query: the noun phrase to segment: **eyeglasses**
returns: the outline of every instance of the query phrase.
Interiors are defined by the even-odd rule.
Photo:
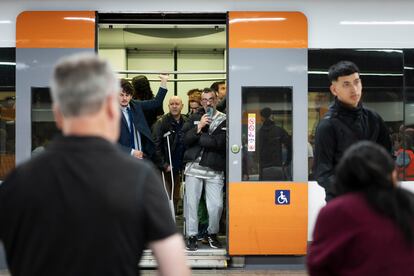
[[[201,102],[205,103],[210,102],[211,103],[215,101],[215,98],[208,98],[210,99],[203,98],[205,99],[201,99]]]

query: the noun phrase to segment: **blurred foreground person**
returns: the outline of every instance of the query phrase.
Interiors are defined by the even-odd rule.
[[[389,153],[381,146],[372,142],[364,141],[353,145],[345,153],[336,170],[336,186],[339,196],[328,203],[320,212],[315,226],[313,242],[310,247],[307,261],[310,275],[356,275],[414,275],[414,194],[397,187],[397,173],[394,162]]]
[[[0,186],[0,237],[5,246],[8,265],[12,275],[139,275],[138,264],[144,248],[150,246],[158,262],[161,275],[190,275],[185,263],[183,238],[177,234],[170,213],[167,200],[159,177],[145,161],[135,159],[119,150],[114,144],[119,134],[120,114],[118,96],[120,87],[115,75],[106,62],[91,54],[83,54],[69,57],[60,61],[54,69],[52,84],[53,110],[57,126],[62,130],[63,136],[56,139],[38,156],[16,168]]]

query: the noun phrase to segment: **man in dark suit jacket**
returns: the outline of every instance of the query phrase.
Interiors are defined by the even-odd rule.
[[[145,118],[144,111],[159,108],[162,104],[167,92],[166,85],[168,79],[168,75],[160,75],[161,82],[159,90],[155,98],[150,100],[142,101],[132,99],[133,93],[133,86],[127,81],[122,79],[121,84],[122,90],[120,93],[120,104],[122,113],[120,135],[118,141],[124,151],[139,159],[145,158],[148,159],[153,159],[155,156],[155,145],[153,140],[151,131]],[[129,117],[132,117],[133,125],[133,131],[134,135],[131,134],[130,122]]]

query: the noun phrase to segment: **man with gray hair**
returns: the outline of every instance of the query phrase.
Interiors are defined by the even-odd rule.
[[[0,238],[4,244],[11,275],[139,275],[138,263],[145,247],[151,248],[158,262],[160,275],[190,275],[185,262],[183,238],[177,234],[169,211],[168,202],[158,176],[146,162],[124,154],[115,146],[119,133],[120,114],[118,96],[120,89],[119,82],[107,62],[92,54],[81,54],[62,59],[55,67],[52,84],[53,111],[58,128],[62,130],[63,136],[56,139],[43,152],[15,169],[0,186]]]

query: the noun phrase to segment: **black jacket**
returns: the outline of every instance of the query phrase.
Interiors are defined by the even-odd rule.
[[[197,124],[204,113],[204,109],[199,109],[199,111],[191,116],[184,126],[183,131],[185,134],[184,139],[187,149],[184,154],[184,162],[190,162],[196,160],[203,148],[201,159],[199,164],[217,171],[225,171],[226,167],[226,120],[220,123],[211,135],[208,133],[208,126],[204,127],[200,133],[197,133]]]
[[[375,142],[383,146],[391,153],[392,149],[392,145],[389,133],[385,124],[381,117],[375,112],[365,107],[361,104],[356,108],[351,109],[343,105],[339,100],[335,99],[335,101],[330,107],[324,118],[320,121],[316,131],[315,143],[314,166],[314,172],[318,184],[325,188],[327,199],[330,199],[336,195],[335,188],[333,184],[334,178],[334,170],[345,150],[357,141],[368,140]]]
[[[178,124],[169,112],[160,118],[154,125],[152,131],[156,149],[156,155],[157,165],[160,169],[164,170],[170,165],[169,158],[167,138],[163,136],[170,132],[169,138],[172,162],[174,170],[181,170],[181,164],[177,164],[177,162],[182,161],[185,148],[184,143],[184,134],[182,128],[189,119],[184,115],[182,115]]]
[[[144,110],[144,115],[150,129],[152,129],[153,125],[156,123],[158,115],[159,116],[164,115],[163,105],[159,107],[154,109],[148,110]],[[155,99],[153,98],[152,98],[150,99]]]
[[[154,161],[155,146],[152,135],[151,130],[146,120],[144,115],[144,111],[156,109],[162,105],[167,92],[168,91],[160,86],[158,93],[154,99],[141,101],[139,100],[131,100],[130,105],[133,116],[134,125],[136,130],[138,130],[141,136],[142,146],[142,150],[146,158]],[[131,150],[130,131],[125,117],[121,113],[120,134],[118,140],[118,144],[120,145],[122,150],[129,154],[130,154]]]
[[[224,98],[220,101],[219,102],[216,107],[217,110],[221,112],[226,114],[227,113],[226,102],[226,97]]]
[[[336,195],[336,190],[334,186],[334,172],[335,168],[346,149],[358,141],[367,140],[375,142],[385,147],[391,154],[392,146],[390,136],[386,126],[381,117],[375,112],[365,107],[360,103],[357,108],[350,108],[345,106],[336,98],[335,102],[330,106],[328,111],[320,122],[316,130],[315,145],[314,166],[313,170],[318,184],[325,188],[327,199],[330,199]]]
[[[259,131],[258,140],[258,148],[260,155],[260,160],[259,164],[261,169],[268,167],[288,165],[290,163],[292,154],[291,147],[291,140],[287,132],[282,128],[278,126],[270,119],[266,119],[263,124]],[[287,152],[286,160],[283,160],[282,149],[282,145],[286,146]]]

